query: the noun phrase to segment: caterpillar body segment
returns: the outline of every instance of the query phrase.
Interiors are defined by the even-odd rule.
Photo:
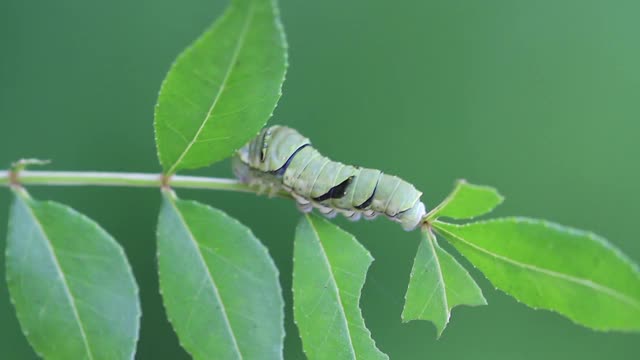
[[[276,125],[264,129],[251,141],[239,150],[233,160],[233,171],[239,179],[262,192],[267,191],[274,193],[284,190],[294,198],[301,210],[307,212],[315,208],[328,217],[333,217],[339,213],[354,221],[363,217],[370,219],[382,214],[394,221],[399,222],[405,230],[413,230],[421,223],[426,213],[425,205],[420,199],[422,193],[409,183],[395,176],[385,174],[378,170],[356,167],[333,161],[322,155],[312,147],[310,141],[293,129]]]

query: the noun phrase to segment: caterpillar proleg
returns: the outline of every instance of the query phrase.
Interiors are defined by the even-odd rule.
[[[275,125],[264,129],[252,140],[238,151],[233,161],[233,169],[236,176],[243,182],[260,189],[275,192],[284,190],[294,198],[302,211],[307,212],[316,207],[324,216],[333,217],[339,213],[354,221],[364,217],[371,220],[381,213],[392,220],[400,223],[406,231],[414,230],[422,221],[426,213],[425,205],[420,199],[422,193],[409,183],[395,176],[385,174],[378,170],[356,167],[333,161],[322,155],[312,147],[310,141],[295,130],[284,126]]]

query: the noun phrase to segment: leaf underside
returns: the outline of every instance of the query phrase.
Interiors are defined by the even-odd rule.
[[[296,232],[294,250],[293,290],[294,296],[294,318],[299,330],[305,352],[309,359],[389,359],[386,355],[377,349],[369,331],[366,327],[359,308],[360,293],[366,277],[366,273],[373,259],[369,253],[354,237],[322,218],[313,214],[307,214],[299,223]]]
[[[162,84],[155,112],[156,144],[160,161],[166,173],[171,174],[179,170],[203,167],[228,157],[235,150],[243,145],[261,129],[271,115],[280,97],[287,64],[286,53],[286,44],[275,0],[233,0],[226,12],[199,38],[177,58]]]
[[[409,284],[405,299],[405,304],[402,315],[403,321],[418,320],[428,320],[434,323],[439,337],[442,334],[449,320],[452,309],[456,306],[461,305],[478,306],[487,304],[481,290],[467,271],[452,256],[439,246],[432,232],[424,229],[412,270]]]
[[[284,332],[284,304],[278,279],[278,272],[266,249],[248,228],[219,210],[195,202],[179,200],[165,192],[158,227],[158,254],[160,286],[166,311],[183,347],[196,359],[282,359]]]
[[[504,218],[460,226],[438,222],[433,224],[452,244],[498,288],[531,307],[555,311],[582,325],[600,330],[640,331],[640,273],[635,265],[604,239],[590,233],[556,225],[545,221],[522,218]]]
[[[11,211],[6,255],[8,288],[21,326],[28,340],[38,354],[47,359],[133,359],[139,330],[140,307],[137,287],[129,264],[122,249],[112,237],[91,220],[66,206],[50,202],[41,202],[30,199],[24,191],[18,190]]]

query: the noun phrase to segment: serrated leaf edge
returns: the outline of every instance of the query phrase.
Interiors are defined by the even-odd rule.
[[[125,260],[125,264],[129,274],[134,275],[131,266],[121,245],[105,230],[97,224],[94,220],[66,205],[51,201],[39,201],[44,205],[50,205],[57,206],[67,212],[69,216],[80,218],[89,224],[106,237]],[[130,359],[135,359],[136,347],[139,340],[140,328],[140,321],[142,314],[140,305],[139,286],[133,277],[134,293],[136,297],[136,303],[137,317],[135,333],[133,340],[133,350]],[[15,201],[22,201],[32,217],[37,219],[31,208],[26,202],[34,201],[23,188],[14,188],[13,191],[15,195]],[[17,310],[15,300],[9,290],[9,299],[11,303],[16,311],[16,316],[21,324],[23,323],[21,313]],[[45,357],[29,340],[29,345],[39,357],[43,358]],[[23,334],[27,339],[31,339],[28,331],[24,326],[20,326]],[[70,291],[62,272],[58,273],[65,282],[65,292]],[[5,280],[10,283],[11,279],[8,271],[5,271]],[[5,250],[5,257],[10,257],[8,245]],[[44,235],[46,235],[39,221],[36,222]],[[84,335],[83,341],[87,340],[83,327],[79,325]],[[79,316],[74,303],[74,315]],[[56,257],[56,267],[61,271]],[[93,359],[92,354],[88,352],[90,359]],[[88,351],[87,343],[85,342],[85,347]],[[13,226],[10,221],[9,227]],[[9,262],[5,262],[6,267]],[[50,242],[48,243],[51,248]]]
[[[277,0],[270,0],[271,8],[274,18],[274,22],[281,40],[284,62],[284,70],[280,84],[275,106],[269,116],[264,122],[266,124],[273,114],[279,103],[282,93],[282,87],[285,82],[289,65],[288,54],[288,44],[282,21],[281,22],[280,11]],[[235,0],[232,0],[229,6],[222,15],[214,20],[213,24],[209,26],[200,34],[198,38],[185,48],[176,58],[170,66],[160,86],[159,93],[162,93],[168,80],[168,76],[183,57],[199,44],[204,35],[218,27],[222,20],[228,13],[234,9],[234,4]],[[159,103],[156,103],[154,109],[154,136],[157,156],[162,166],[164,165],[160,151],[159,140],[159,136],[157,130],[157,111]],[[179,163],[177,160],[170,168],[173,170],[163,172],[167,175],[172,175]],[[190,148],[196,140],[203,126],[202,125],[190,143]],[[183,158],[186,153],[186,149],[180,157]],[[253,12],[254,1],[250,5]],[[227,76],[225,76],[225,84]]]
[[[473,219],[491,212],[494,208],[498,206],[504,202],[504,196],[498,192],[496,188],[490,186],[473,184],[470,183],[464,179],[460,179],[456,181],[454,189],[443,201],[425,215],[424,219],[427,221],[434,221],[441,217],[437,214],[452,201],[460,190],[462,185],[466,185],[477,189],[488,190],[493,191],[498,197],[498,201],[493,207],[485,209],[483,213],[478,215],[465,218],[466,219]],[[446,217],[448,216],[441,216]]]
[[[221,298],[215,281],[204,259],[197,241],[191,230],[175,202],[177,200],[173,194],[165,194],[165,201],[170,204],[187,233],[190,240],[195,247],[200,262],[207,274],[210,284],[213,288],[215,297],[220,304],[220,311],[223,316],[227,331],[231,338],[236,352],[240,359],[244,358],[241,352],[234,332],[231,326],[225,305]],[[173,320],[165,306],[165,312],[169,320],[173,324]],[[181,339],[174,326],[172,326],[179,339]],[[158,259],[160,256],[160,251],[158,246]],[[184,346],[181,346],[186,350],[188,349]],[[160,267],[158,267],[159,271],[160,273]],[[162,290],[161,291],[161,295],[163,295]],[[181,341],[180,341],[181,345],[183,345]]]
[[[350,352],[354,359],[356,359],[355,349],[353,345],[351,333],[347,319],[339,288],[338,288],[334,273],[333,267],[328,258],[324,247],[320,238],[320,236],[317,230],[308,216],[305,216],[310,226],[313,231],[318,243],[322,250],[322,257],[326,266],[328,267],[330,275],[332,288],[335,292],[340,306],[340,310],[344,324],[345,329],[347,333],[349,342],[349,348]],[[373,259],[369,253],[369,263],[367,269],[368,269]],[[358,305],[360,299],[358,297]]]
[[[467,241],[440,226],[433,225],[440,231],[471,247],[496,259],[517,267],[525,268],[539,273],[558,278],[586,287],[602,292],[629,304],[630,305],[640,309],[640,302],[624,294],[622,294],[615,290],[590,280],[581,278],[542,268],[532,265],[513,260],[485,249]],[[465,227],[473,224],[461,225],[450,224],[446,223],[446,225],[458,227]],[[489,220],[488,222],[495,222],[495,220]],[[539,223],[549,224],[545,222],[541,222]],[[616,249],[610,245],[609,245],[612,249]],[[548,309],[554,311],[556,310]],[[587,234],[591,233],[583,233]]]
[[[403,323],[407,323],[413,321],[417,321],[426,320],[433,324],[436,329],[437,335],[437,339],[439,339],[449,323],[453,309],[459,306],[478,306],[487,305],[487,302],[479,286],[475,282],[465,267],[461,264],[449,253],[438,244],[437,238],[430,228],[426,228],[423,230],[425,237],[419,241],[427,241],[433,252],[434,259],[437,265],[439,279],[442,285],[443,303],[447,316],[442,328],[443,329],[439,329],[437,324],[433,320],[421,318],[429,304],[427,303],[419,316],[412,318],[405,317],[405,311],[406,307],[403,307],[401,318]],[[477,304],[461,303],[453,306],[449,306],[449,302],[447,294],[447,286],[442,272],[442,268],[440,264],[440,256],[437,251],[441,251],[445,256],[449,256],[453,262],[455,262],[466,274],[480,292],[479,294],[483,302]],[[415,275],[415,266],[412,266],[409,283],[411,285],[411,280]],[[404,297],[406,305],[407,300],[408,288]],[[438,289],[434,288],[434,292]]]
[[[310,217],[314,215],[306,214],[303,217],[313,230],[318,242],[323,250],[323,256],[329,266],[336,293],[341,305],[342,301],[340,297],[340,293],[336,283],[332,268],[324,250],[320,237]],[[364,251],[369,259],[369,263],[365,271],[365,279],[372,262],[373,264],[374,259],[370,252],[351,234],[343,230],[336,225],[332,224],[334,226],[340,231],[352,238],[357,245]],[[378,348],[375,339],[371,336],[371,332],[366,325],[362,328],[365,331],[371,341],[377,352],[387,359],[389,359],[388,355],[383,352]],[[352,350],[353,359],[356,359],[355,352],[352,342],[348,323],[343,309],[342,310],[351,346],[350,350]],[[360,312],[360,317],[364,320],[360,306],[359,306],[361,298],[361,293],[364,286],[364,281],[357,294],[356,302],[358,305],[358,309]],[[295,314],[295,300],[293,303],[293,313]],[[295,316],[293,318],[295,324],[299,327]],[[303,351],[306,355],[305,347],[303,345]],[[295,270],[292,275],[295,279]],[[295,256],[294,258],[294,264],[295,262]],[[296,281],[292,281],[293,284]]]
[[[245,21],[238,37],[237,43],[234,49],[227,68],[218,90],[213,101],[206,114],[200,126],[191,140],[180,155],[170,167],[167,173],[170,174],[174,173],[176,169],[190,150],[211,118],[212,113],[225,89],[230,76],[230,75],[237,65],[237,59],[245,43],[248,30],[252,22],[254,15],[255,2],[251,1],[248,8]]]
[[[436,327],[437,333],[437,338],[439,338],[449,322],[451,314],[446,293],[446,284],[442,272],[439,256],[436,250],[434,242],[435,242],[435,236],[430,229],[424,229],[425,239],[433,254],[433,258],[436,264],[439,287],[442,287],[442,295],[443,303],[446,314],[446,319],[441,330],[433,321],[429,321]],[[407,323],[416,320],[422,320],[420,317],[422,316],[431,302],[430,298],[425,305],[417,318],[410,319],[406,319],[404,313],[404,308],[401,315],[403,323]],[[438,285],[432,290],[432,297],[438,289]],[[410,279],[414,277],[414,269],[412,268]],[[405,294],[405,304],[407,299],[406,298],[408,291]]]

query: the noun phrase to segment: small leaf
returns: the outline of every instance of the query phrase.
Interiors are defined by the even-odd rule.
[[[7,280],[12,300],[21,326],[27,338],[38,354],[47,359],[133,359],[139,328],[140,309],[137,286],[123,250],[114,239],[90,219],[61,204],[31,200],[24,190],[17,189],[11,211],[7,245]]]
[[[439,205],[435,208],[427,215],[426,219],[435,219],[441,217],[446,217],[454,219],[468,219],[480,216],[490,212],[497,206],[503,202],[504,198],[499,194],[495,188],[470,184],[463,180],[458,180],[456,186],[452,193]]]
[[[498,288],[531,307],[556,311],[579,324],[599,330],[640,331],[640,273],[634,264],[604,239],[594,234],[557,225],[545,221],[521,218],[505,218],[459,226],[435,221],[434,226]]]
[[[369,253],[354,237],[327,221],[313,214],[308,214],[299,223],[296,232],[294,248],[294,265],[293,282],[294,304],[294,319],[300,332],[304,350],[309,359],[388,359],[388,357],[377,349],[365,324],[359,308],[360,293],[366,277],[366,273],[373,259]]]
[[[284,335],[284,320],[282,292],[278,280],[278,272],[266,249],[248,228],[219,210],[195,202],[178,200],[169,191],[165,191],[158,227],[158,255],[161,292],[168,316],[184,348],[196,359],[282,359]]]
[[[286,55],[286,44],[275,0],[233,0],[224,15],[190,47],[177,58],[162,84],[155,112],[156,142],[160,161],[166,173],[172,174],[179,170],[203,167],[225,158],[255,135],[264,125],[272,113],[280,97],[287,64]]]
[[[428,320],[433,322],[437,329],[438,337],[442,334],[449,320],[451,311],[456,306],[461,305],[478,306],[487,304],[481,290],[466,270],[452,256],[439,246],[434,235],[431,231],[426,230],[422,232],[422,237],[413,266],[408,289],[405,298],[405,304],[402,315],[403,321],[407,322],[411,320]]]

